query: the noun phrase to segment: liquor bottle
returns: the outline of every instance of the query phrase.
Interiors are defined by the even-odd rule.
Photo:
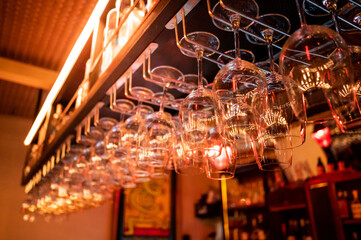
[[[286,223],[282,223],[281,226],[282,238],[283,240],[287,240],[287,230]]]
[[[361,203],[358,198],[358,192],[357,190],[353,190],[352,193],[353,197],[353,201],[351,203],[351,209],[352,215],[354,219],[360,219],[361,217]]]
[[[337,165],[338,171],[345,171],[346,170],[345,163],[344,159],[340,159],[337,161]]]
[[[239,240],[239,229],[238,228],[234,228],[232,232],[233,236],[230,238],[234,240]]]
[[[263,215],[261,214],[259,214],[257,218],[258,220],[258,239],[261,240],[265,240],[266,238],[265,229],[264,231]]]
[[[318,158],[317,169],[317,175],[321,175],[325,173],[325,168],[322,162],[320,157]]]
[[[301,239],[303,240],[305,236],[305,230],[306,232],[305,227],[305,221],[302,217],[299,221]]]
[[[310,220],[306,220],[302,218],[300,220],[300,230],[301,234],[299,235],[302,236],[298,239],[305,240],[312,240],[312,235],[310,230],[309,221]]]
[[[252,231],[250,237],[251,240],[258,240],[258,233],[257,222],[256,218],[253,218],[252,221]]]
[[[305,232],[303,240],[312,240],[312,234],[311,229],[310,220],[306,219],[308,220],[305,220]]]
[[[347,201],[347,191],[345,191],[346,193],[346,199],[343,191],[339,190],[337,193],[337,200],[339,209],[340,217],[343,218],[349,218],[348,204]]]
[[[249,240],[249,233],[247,227],[248,223],[247,220],[247,216],[245,214],[241,213],[240,218],[240,226],[239,230],[240,234],[240,240]]]
[[[296,240],[296,230],[294,220],[290,219],[288,223],[288,231],[287,240]]]
[[[253,229],[250,238],[252,240],[265,240],[266,238],[266,236],[263,227],[262,229],[263,223],[263,217],[260,213],[257,217],[257,219],[255,218],[252,219],[252,227]]]

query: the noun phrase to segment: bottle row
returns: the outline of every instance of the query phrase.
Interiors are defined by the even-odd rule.
[[[281,225],[283,239],[288,240],[312,240],[312,234],[310,220],[308,219],[301,218],[299,219],[289,219],[288,222],[283,222]]]
[[[346,190],[338,190],[337,193],[337,200],[339,209],[340,217],[343,219],[361,219],[361,203],[358,196],[359,192],[356,188],[350,191],[352,196],[350,196],[350,192]]]
[[[247,215],[241,212],[235,211],[233,216],[230,216],[229,218],[230,240],[263,240],[267,239],[267,236],[264,223],[264,218],[263,214],[251,215]]]

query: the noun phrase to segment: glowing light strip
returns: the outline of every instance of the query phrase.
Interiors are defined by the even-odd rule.
[[[32,126],[24,142],[25,145],[29,145],[33,139],[40,126],[43,121],[46,114],[51,107],[55,99],[63,85],[74,65],[80,54],[91,34],[96,23],[99,19],[103,12],[109,1],[110,0],[99,0],[92,13],[89,19],[76,42],[71,51],[56,80],[45,101]]]

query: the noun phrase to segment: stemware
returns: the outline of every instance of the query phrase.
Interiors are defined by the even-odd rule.
[[[184,146],[184,150],[186,161],[188,165],[183,164],[181,170],[178,166],[178,171],[185,174],[193,175],[202,173],[204,170],[204,164],[206,159],[213,158],[220,155],[221,143],[221,138],[217,131],[217,125],[215,117],[215,108],[213,98],[211,92],[204,88],[204,83],[202,73],[202,61],[203,55],[208,57],[214,53],[210,50],[206,50],[201,46],[207,46],[208,48],[217,50],[219,47],[219,41],[217,37],[212,34],[205,32],[194,32],[188,34],[180,40],[181,51],[184,55],[197,59],[198,72],[197,79],[197,89],[192,91],[184,100],[179,109],[179,116],[182,141]],[[199,45],[188,42],[188,39],[199,44]]]
[[[163,92],[156,92],[155,94],[154,92],[155,102],[156,103],[160,105],[162,100],[157,100],[159,99],[163,99]],[[164,98],[165,101],[170,102],[174,101],[175,99],[175,98],[171,93],[167,92],[165,97]]]
[[[252,22],[230,11],[224,9],[217,4],[213,9],[213,13],[232,23],[232,28],[218,21],[213,19],[214,24],[221,29],[228,31],[233,31],[234,35],[235,51],[236,58],[223,67],[217,74],[213,83],[212,89],[213,95],[217,104],[217,112],[216,116],[220,124],[222,136],[230,141],[235,141],[235,149],[240,152],[232,155],[238,157],[237,162],[238,165],[244,165],[254,163],[257,158],[262,155],[262,144],[257,141],[258,137],[258,128],[256,118],[253,112],[251,104],[254,95],[258,92],[265,90],[266,82],[263,72],[257,67],[251,63],[241,59],[240,55],[239,38],[239,28],[252,24]],[[241,1],[234,1],[228,4],[234,4],[233,9],[250,14],[250,10],[255,18],[258,14],[258,5],[253,0],[243,0]]]
[[[296,2],[299,13],[301,24],[301,28],[293,33],[287,40],[282,49],[280,57],[280,67],[281,73],[285,82],[292,82],[297,85],[302,92],[306,108],[306,121],[310,123],[323,123],[332,119],[332,112],[329,106],[329,102],[333,97],[337,102],[340,98],[336,95],[344,86],[353,82],[350,54],[343,38],[337,33],[330,29],[323,26],[313,25],[306,25],[303,13],[300,8],[297,0]],[[294,92],[286,87],[290,98],[294,100]],[[342,101],[346,107],[350,107],[350,102]],[[290,101],[293,109],[297,108],[294,101]],[[338,109],[343,107],[337,106]],[[302,121],[302,117],[298,116]]]
[[[262,158],[258,161],[257,162],[258,168],[263,171],[280,171],[284,170],[288,168],[292,165],[293,151],[293,149],[281,149],[269,148],[265,147],[264,149]]]
[[[190,93],[194,90],[197,89],[198,83],[198,75],[196,74],[187,74],[185,75],[184,76],[184,82],[188,84],[192,84],[194,86],[188,85],[183,85],[179,84],[177,90],[183,93]],[[203,85],[208,85],[208,81],[203,77],[202,76]]]
[[[302,102],[302,94],[300,91],[297,99],[289,99],[286,91],[285,84],[292,84],[282,82],[282,76],[276,71],[273,54],[272,43],[277,42],[283,39],[285,35],[268,28],[261,24],[255,23],[247,29],[251,32],[263,36],[265,40],[264,42],[260,41],[250,35],[245,35],[251,43],[261,45],[267,45],[269,57],[270,61],[255,64],[262,69],[266,70],[267,86],[266,95],[255,95],[253,103],[255,113],[257,114],[265,148],[284,149],[294,148],[303,144],[305,140],[305,119],[299,121],[293,112],[290,101],[296,101],[299,116],[305,117],[304,111],[304,106]],[[290,32],[290,22],[285,16],[278,14],[266,14],[258,17],[258,20],[276,28],[286,33]],[[258,108],[263,110],[262,105],[266,104],[264,111],[259,111]],[[298,86],[293,87],[297,89]]]
[[[159,111],[153,113],[147,116],[145,120],[145,124],[148,131],[149,142],[146,147],[146,153],[144,157],[149,160],[149,166],[152,168],[151,175],[152,178],[164,177],[165,175],[164,170],[170,158],[171,151],[174,141],[174,135],[175,127],[170,114],[164,111],[164,106],[167,94],[167,89],[170,84],[169,79],[184,80],[183,75],[179,70],[173,67],[163,65],[152,69],[151,74],[152,79],[155,77],[163,87],[163,95],[162,100],[160,104]]]
[[[328,13],[324,11],[312,4],[308,1],[307,0],[303,0],[302,6],[304,11],[309,15],[315,17],[323,17],[329,15]],[[320,4],[322,5],[322,1],[319,2],[321,2]]]
[[[111,146],[109,144],[109,133],[112,129],[112,128],[118,124],[117,120],[113,118],[109,117],[103,117],[96,121],[95,121],[94,125],[99,128],[104,132],[104,145],[105,149],[104,154],[102,157],[109,160],[110,154],[108,150]]]
[[[150,180],[150,174],[151,170],[150,168],[149,159],[145,157],[146,148],[146,144],[148,144],[148,131],[145,124],[144,119],[144,114],[147,114],[152,110],[142,105],[143,98],[145,97],[149,98],[155,95],[150,89],[144,87],[140,87],[136,86],[131,89],[133,95],[138,98],[138,105],[136,108],[136,114],[128,118],[125,122],[124,129],[124,133],[122,136],[121,141],[125,142],[128,153],[128,173],[126,177],[126,183],[125,187],[131,187],[135,186],[135,182],[146,182]]]
[[[174,170],[174,171],[179,174],[183,174],[180,170],[184,169],[183,165],[182,167],[183,161],[187,159],[185,156],[183,149],[183,145],[181,137],[179,116],[173,116],[172,118],[175,128],[174,134],[175,134],[174,138],[174,142],[171,151],[171,155],[165,167],[166,170]]]
[[[116,91],[114,87],[113,93],[111,97],[110,109],[120,114],[120,120],[118,124],[114,126],[110,133],[109,132],[108,147],[111,155],[109,163],[109,169],[117,187],[121,186],[123,181],[123,177],[124,173],[128,171],[127,166],[127,157],[128,151],[125,144],[121,140],[124,133],[124,121],[125,115],[131,114],[135,108],[135,106],[133,102],[127,99],[116,99]]]
[[[255,61],[255,56],[251,51],[243,49],[240,49],[240,58],[243,60],[247,61],[251,63],[254,63]],[[231,60],[232,61],[231,59],[222,55],[220,55],[217,59],[217,61],[224,65],[228,64]],[[232,50],[226,51],[225,54],[234,58],[235,56],[235,51],[234,49]],[[222,68],[222,65],[218,64],[218,67],[221,68]]]
[[[350,52],[350,56],[352,63],[352,68],[354,72],[354,81],[345,82],[341,85],[337,87],[334,87],[333,91],[324,91],[327,98],[328,98],[328,102],[335,121],[342,132],[354,132],[353,128],[355,124],[357,125],[361,118],[360,103],[359,98],[357,95],[358,87],[361,83],[357,77],[359,66],[356,64],[359,60],[359,46],[350,46],[349,44],[348,49]],[[341,30],[338,23],[337,6],[338,1],[327,0],[323,2],[323,3],[331,13],[335,28],[336,32],[341,35]],[[353,74],[353,73],[345,73],[348,74]]]

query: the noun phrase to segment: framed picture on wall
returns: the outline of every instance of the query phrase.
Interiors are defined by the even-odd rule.
[[[163,178],[152,179],[150,182],[138,183],[136,188],[126,189],[122,190],[119,196],[118,219],[117,240],[123,239],[126,240],[139,240],[143,239],[152,240],[167,240],[174,239],[174,221],[175,217],[174,204],[174,185],[175,177],[173,173]]]

